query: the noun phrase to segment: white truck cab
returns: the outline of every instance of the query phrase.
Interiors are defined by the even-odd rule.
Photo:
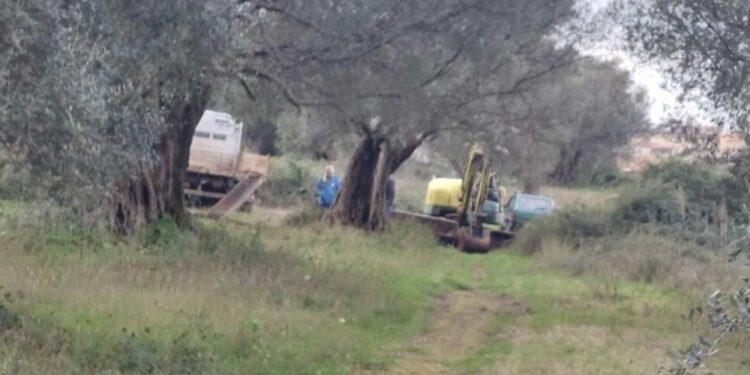
[[[203,150],[212,152],[236,156],[241,152],[243,124],[234,120],[229,114],[207,110],[202,117],[197,126],[193,139],[192,149]]]
[[[185,184],[186,194],[191,197],[214,199],[221,199],[234,188],[237,183],[248,178],[261,179],[265,177],[268,166],[268,158],[264,156],[242,151],[243,124],[237,121],[229,114],[206,109],[196,128],[192,142]]]

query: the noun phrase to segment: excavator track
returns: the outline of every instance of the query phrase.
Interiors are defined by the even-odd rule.
[[[443,217],[438,217],[397,210],[395,210],[392,217],[396,220],[414,221],[421,223],[431,228],[435,236],[442,242],[454,246],[463,252],[472,253],[486,253],[494,249],[506,246],[514,237],[515,233],[503,230],[499,228],[494,229],[484,228],[480,234],[474,232],[472,228],[460,226],[458,221]]]

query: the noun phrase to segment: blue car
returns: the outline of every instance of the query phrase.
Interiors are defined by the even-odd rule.
[[[504,227],[512,231],[518,230],[530,221],[538,217],[551,214],[555,208],[555,202],[550,198],[545,196],[517,193],[516,192],[508,201],[505,207],[503,217]]]

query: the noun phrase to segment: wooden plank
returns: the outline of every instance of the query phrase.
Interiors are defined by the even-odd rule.
[[[265,177],[249,176],[243,179],[229,192],[218,202],[207,211],[207,216],[217,219],[221,219],[231,214],[241,208],[243,204],[251,200],[255,192],[262,184],[265,180]]]

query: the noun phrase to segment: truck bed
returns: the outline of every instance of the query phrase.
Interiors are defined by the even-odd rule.
[[[241,180],[248,176],[266,176],[269,162],[267,156],[244,152],[237,158],[229,154],[216,152],[204,149],[196,148],[191,151],[188,169],[188,172],[203,174],[207,175],[233,178],[237,180]]]

